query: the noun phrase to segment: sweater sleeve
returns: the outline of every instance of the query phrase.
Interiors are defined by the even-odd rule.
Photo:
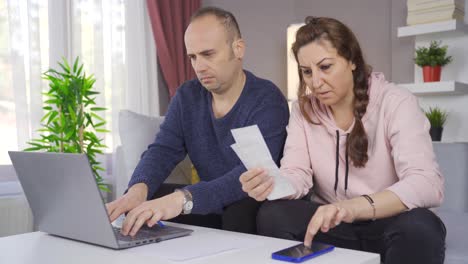
[[[389,142],[391,146],[395,168],[399,181],[386,189],[396,194],[409,209],[420,207],[427,208],[440,206],[444,196],[444,180],[437,163],[429,133],[430,124],[424,114],[419,107],[417,100],[414,96],[410,95],[401,102],[390,115],[387,130]]]
[[[151,199],[157,190],[177,164],[185,158],[186,154],[186,150],[183,137],[183,132],[181,123],[180,102],[180,96],[178,92],[172,99],[163,123],[161,124],[159,133],[157,134],[154,142],[148,146],[147,150],[143,153],[141,158],[133,173],[128,186],[129,188],[138,183],[145,183],[148,187],[148,193],[147,200]]]
[[[237,166],[227,173],[211,181],[202,181],[196,184],[186,187],[192,194],[194,205],[192,213],[199,214],[206,214],[220,211],[226,206],[248,196],[243,191],[239,179],[240,175],[247,170],[239,161]],[[281,157],[286,134],[285,128],[287,124],[289,113],[286,102],[283,104],[271,104],[260,107],[249,117],[249,125],[258,125],[273,158],[277,164]]]
[[[291,115],[287,129],[287,137],[284,149],[284,155],[281,161],[281,174],[291,182],[297,192],[290,198],[297,199],[301,198],[307,194],[313,185],[312,179],[313,175],[313,171],[311,167],[310,159],[306,136],[304,128],[304,120],[301,113],[297,100],[292,107]]]

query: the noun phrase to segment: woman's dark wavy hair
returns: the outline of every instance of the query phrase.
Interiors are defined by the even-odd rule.
[[[355,98],[354,103],[354,107],[355,125],[348,138],[346,146],[350,157],[355,167],[364,167],[368,160],[368,139],[361,119],[364,115],[369,102],[368,89],[368,82],[372,69],[365,61],[359,44],[353,32],[345,25],[336,19],[323,17],[309,17],[304,20],[306,24],[299,29],[296,34],[296,40],[292,46],[292,51],[298,63],[298,52],[300,48],[312,42],[326,40],[337,50],[338,55],[353,63],[357,67],[353,71],[354,87],[353,89]],[[305,110],[307,108],[311,109],[309,94],[310,94],[299,67],[298,68],[299,78],[300,82],[298,92],[298,98],[301,112],[308,122],[315,124]]]

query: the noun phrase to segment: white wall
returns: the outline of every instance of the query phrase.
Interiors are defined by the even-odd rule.
[[[286,94],[287,73],[286,36],[287,28],[290,24],[303,23],[306,16],[329,16],[343,21],[354,31],[366,53],[366,58],[376,71],[381,71],[385,73],[386,77],[391,78],[391,43],[390,38],[391,0],[356,0],[350,1],[334,0],[211,0],[203,0],[201,5],[206,6],[213,5],[227,10],[233,13],[237,18],[242,35],[246,42],[247,47],[245,59],[245,68],[252,71],[258,76],[271,80]]]
[[[288,25],[293,23],[302,22],[304,18],[301,20],[296,19],[294,12],[294,8],[296,1],[282,0],[202,0],[202,6],[216,6],[227,10],[233,13],[236,18],[240,28],[242,36],[246,43],[246,53],[244,59],[244,63],[245,69],[251,71],[257,76],[271,80],[286,94],[286,56],[285,52],[286,48],[286,32]]]

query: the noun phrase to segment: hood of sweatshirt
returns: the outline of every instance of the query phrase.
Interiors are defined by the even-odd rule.
[[[348,186],[348,179],[349,163],[348,150],[346,146],[347,139],[355,124],[355,118],[350,127],[345,131],[338,127],[331,111],[330,107],[323,104],[316,98],[314,96],[310,96],[312,112],[313,113],[312,120],[321,124],[325,127],[331,137],[335,138],[336,144],[335,180],[334,189],[336,194],[339,179],[340,153],[340,149],[344,147],[345,153],[345,165],[345,193],[347,192]],[[387,83],[383,73],[372,73],[369,79],[369,89],[368,87],[369,102],[362,120],[364,125],[368,119],[369,115],[368,113],[372,113],[376,107],[380,104],[383,94],[384,87]]]

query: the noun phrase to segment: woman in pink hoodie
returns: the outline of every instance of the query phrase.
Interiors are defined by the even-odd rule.
[[[419,107],[417,98],[406,90],[387,82],[382,73],[372,73],[370,67],[366,64],[357,39],[349,28],[335,19],[308,17],[305,25],[298,30],[292,50],[299,66],[300,87],[298,93],[298,101],[293,104],[281,168],[282,175],[287,178],[296,190],[295,194],[283,200],[265,202],[258,213],[257,224],[259,234],[289,239],[302,240],[309,246],[313,239],[341,247],[379,253],[384,263],[443,263],[445,252],[445,227],[439,218],[427,208],[440,206],[443,199],[443,177],[438,167],[428,130],[430,125]],[[257,200],[262,202],[272,190],[274,182],[267,172],[260,169],[246,171],[240,178],[244,191]]]

